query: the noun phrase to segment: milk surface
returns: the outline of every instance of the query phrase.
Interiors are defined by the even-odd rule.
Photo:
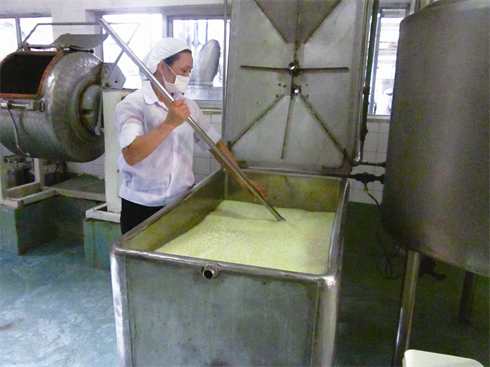
[[[331,241],[331,234],[335,213],[327,212],[311,212],[299,209],[281,208],[275,208],[285,220],[280,222],[276,220],[268,210],[262,205],[228,200],[223,200],[215,211],[211,212],[201,223],[179,237],[156,250],[161,253],[186,256],[210,260],[256,266],[305,273],[320,274],[326,272]]]

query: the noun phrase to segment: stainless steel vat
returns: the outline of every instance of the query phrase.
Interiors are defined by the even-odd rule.
[[[97,134],[101,93],[101,84],[105,65],[90,52],[79,52],[59,51],[55,52],[37,51],[17,51],[7,56],[0,64],[0,132],[1,142],[11,151],[24,156],[48,159],[78,162],[92,161],[104,153],[104,139],[102,134]]]
[[[390,129],[382,207],[382,220],[387,231],[410,249],[475,273],[490,275],[489,263],[489,45],[490,5],[489,1],[439,1],[402,21],[399,42],[392,118]]]
[[[348,187],[346,180],[317,176],[257,172],[249,171],[246,175],[264,184],[270,195],[271,204],[278,207],[299,208],[314,211],[327,211],[336,213],[332,237],[324,239],[331,247],[327,270],[324,274],[306,274],[178,256],[171,256],[153,251],[194,227],[224,199],[245,201],[250,198],[220,170],[198,185],[189,193],[123,236],[114,244],[111,254],[111,264],[120,364],[124,366],[181,365],[208,366],[256,366],[260,365],[279,366],[333,365],[340,283],[343,233],[347,201]],[[218,276],[212,276],[218,270]]]

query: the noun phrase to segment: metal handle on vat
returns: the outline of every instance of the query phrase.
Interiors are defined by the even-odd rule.
[[[11,121],[14,134],[15,144],[19,152],[23,155],[27,157],[31,157],[29,153],[24,152],[24,150],[20,147],[19,140],[18,128],[11,110],[12,107],[27,109],[28,110],[29,109],[29,105],[28,104],[24,104],[22,103],[16,104],[11,101],[1,101],[0,103],[0,107],[3,109],[7,109]],[[34,105],[34,102],[32,102],[32,105]],[[41,112],[45,110],[43,108]]]
[[[187,121],[200,137],[210,146],[211,150],[219,156],[233,173],[240,178],[240,179],[253,194],[274,216],[279,221],[284,221],[285,219],[262,197],[258,191],[248,180],[241,171],[239,171],[225,155],[218,148],[205,132],[197,124],[190,116]],[[158,81],[145,65],[114,31],[104,19],[100,19],[100,24],[112,37],[121,49],[125,51],[129,58],[138,66],[140,70],[150,81],[171,103],[175,100]]]

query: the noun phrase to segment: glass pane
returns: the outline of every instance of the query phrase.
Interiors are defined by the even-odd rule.
[[[221,19],[202,19],[198,20],[173,20],[173,37],[184,40],[190,45],[194,60],[194,68],[191,74],[191,80],[187,91],[186,96],[192,99],[201,100],[211,100],[222,101],[223,73],[223,67],[224,59],[223,55],[224,45],[224,21]],[[229,29],[229,20],[228,25],[227,29]]]
[[[103,19],[107,21],[118,35],[122,38],[125,43],[129,43],[129,47],[136,55],[141,60],[156,43],[162,38],[163,30],[162,14],[112,14],[110,15],[104,15]],[[141,81],[137,65],[132,62],[126,54],[123,54],[118,62],[119,67],[126,77],[126,81],[124,87],[130,89],[136,89],[141,88]],[[122,50],[115,42],[111,36],[103,43],[104,62],[115,62]],[[135,31],[137,32],[132,36]]]
[[[27,41],[30,44],[37,44],[46,45],[50,44],[54,41],[53,36],[53,25],[39,25],[36,29],[32,34]],[[34,28],[37,24],[42,23],[52,23],[52,17],[36,17],[34,18],[20,18],[20,23],[22,35],[20,36],[23,42],[27,36]]]
[[[399,29],[400,23],[403,19],[404,15],[404,9],[401,13],[393,9],[388,12],[385,10],[380,20],[380,29],[378,51],[378,57],[376,65],[374,88],[374,105],[371,113],[378,115],[390,115],[396,66],[396,58],[399,34]]]
[[[0,42],[0,60],[2,60],[9,54],[17,50],[17,39],[16,34],[15,19],[11,18],[4,18],[0,20],[0,35],[1,33]]]

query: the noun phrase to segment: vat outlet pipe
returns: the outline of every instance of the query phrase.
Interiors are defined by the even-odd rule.
[[[258,190],[254,187],[240,170],[235,167],[228,157],[224,154],[220,150],[209,137],[193,119],[190,117],[186,120],[199,136],[201,138],[205,141],[214,153],[219,156],[229,169],[234,173],[235,177],[238,177],[258,200],[265,206],[278,221],[283,221],[285,220],[261,195]],[[165,97],[169,102],[174,102],[174,98],[167,91],[159,82],[145,65],[124,42],[104,19],[100,19],[99,23],[104,29],[114,40],[118,45],[138,67],[139,69],[150,81]]]

